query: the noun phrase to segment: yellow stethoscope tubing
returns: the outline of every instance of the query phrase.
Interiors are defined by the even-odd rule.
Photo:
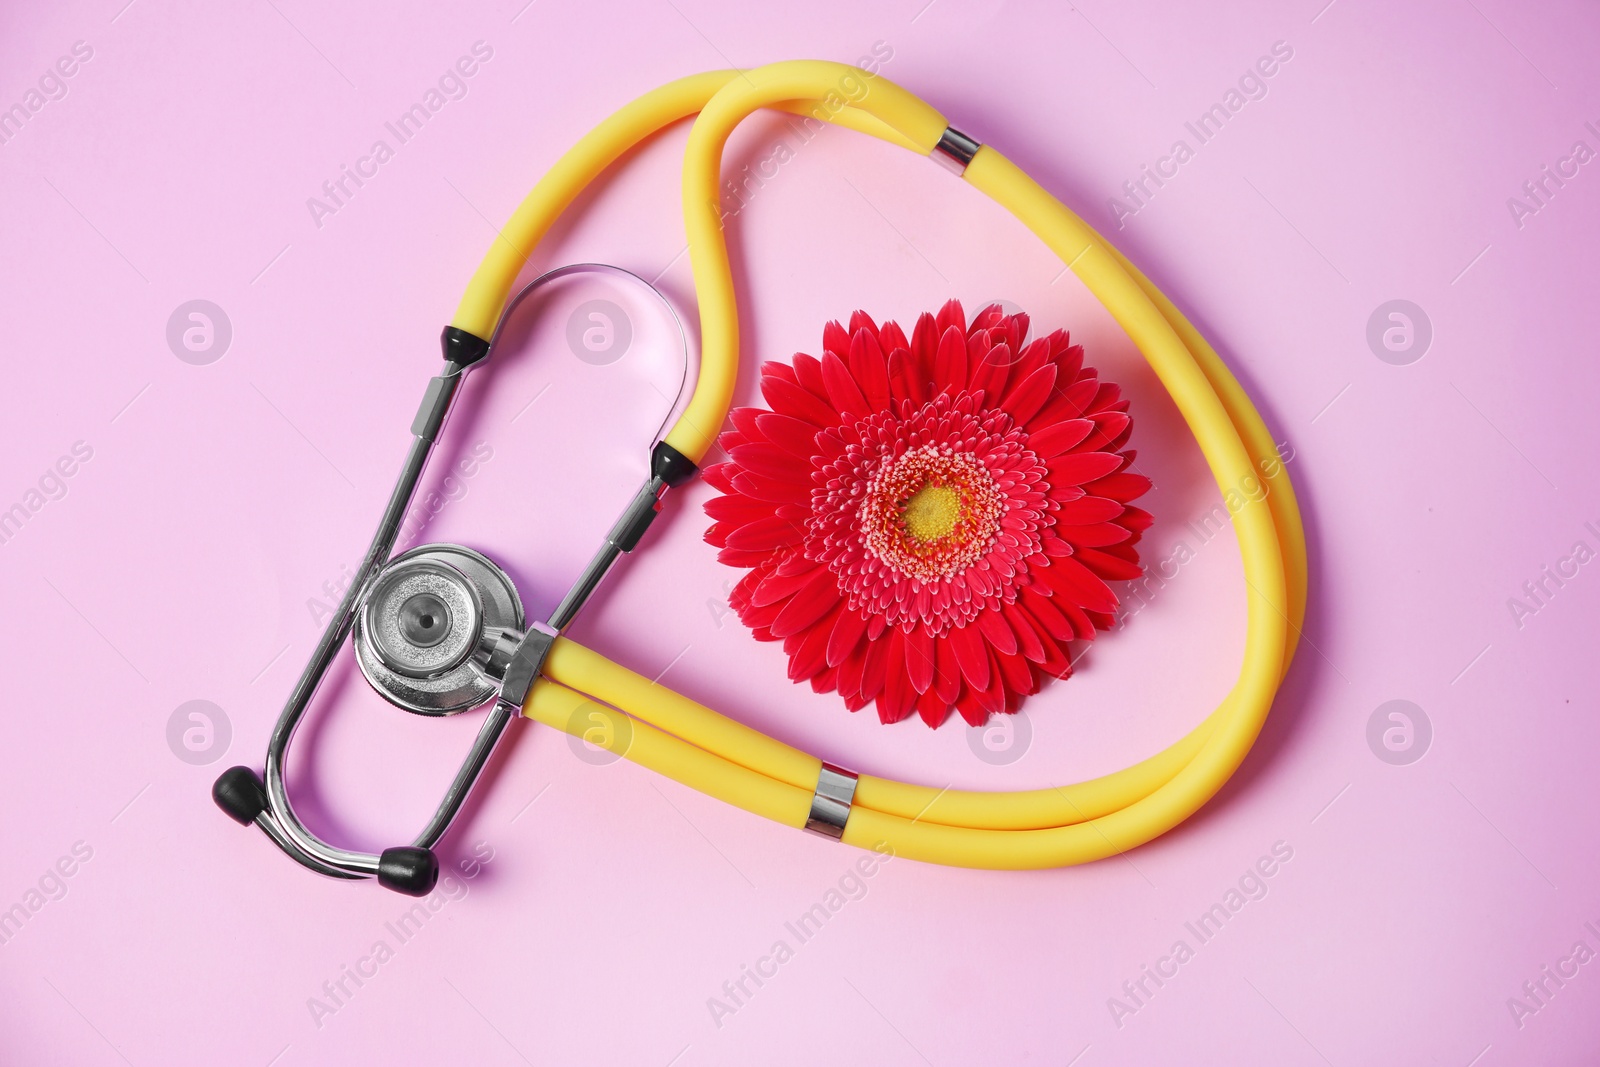
[[[1292,488],[1263,420],[1217,354],[1167,299],[1112,246],[992,148],[984,147],[972,160],[964,176],[1033,229],[1078,275],[1129,334],[1173,396],[1225,493],[1261,477],[1269,490],[1233,514],[1249,589],[1245,656],[1237,685],[1209,718],[1169,748],[1115,774],[1073,785],[1014,793],[940,790],[861,775],[844,840],[867,848],[883,843],[903,855],[934,862],[1000,868],[1055,866],[1102,858],[1156,837],[1194,812],[1231,776],[1257,735],[1294,649],[1305,607],[1305,543]],[[832,106],[827,95],[856,70],[838,64],[806,61],[684,78],[633,102],[580,141],[530,193],[475,276],[453,325],[485,336],[531,248],[579,191],[634,144],[663,126],[699,112],[686,152],[683,200],[702,325],[702,371],[694,398],[666,440],[698,462],[727,416],[737,364],[737,312],[718,206],[721,152],[734,126],[761,107],[776,107],[833,121],[928,155],[948,124],[936,111],[880,76],[849,106]],[[555,728],[585,733],[584,705],[609,704],[631,715],[627,728],[601,736],[633,761],[735,805],[792,826],[804,826],[821,761],[653,683],[564,638],[557,642],[524,710]]]
[[[714,93],[739,74],[735,71],[715,71],[684,77],[634,100],[600,123],[565,153],[524,198],[475,272],[450,324],[484,339],[492,337],[522,267],[550,227],[580,193],[629,150],[667,126],[699,113]],[[825,114],[827,120],[915,150],[917,146],[873,116],[846,106]],[[779,106],[796,114],[812,115],[804,102],[794,101]],[[698,462],[704,451],[686,456]]]

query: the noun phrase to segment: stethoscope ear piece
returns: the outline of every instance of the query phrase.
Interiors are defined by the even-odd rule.
[[[386,888],[412,897],[423,897],[432,892],[438,880],[439,868],[437,858],[431,849],[414,846],[400,846],[384,850],[380,855],[377,876],[379,883]]]
[[[269,804],[264,784],[253,769],[243,766],[234,766],[225,771],[215,782],[212,789],[213,800],[220,809],[241,825],[250,826]]]

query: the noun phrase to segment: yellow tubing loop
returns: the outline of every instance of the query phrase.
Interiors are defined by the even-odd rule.
[[[1044,789],[998,793],[932,788],[861,774],[842,840],[928,862],[997,869],[1030,869],[1083,863],[1126,851],[1175,827],[1215,794],[1243,761],[1264,722],[1294,651],[1305,611],[1307,575],[1304,533],[1292,486],[1262,417],[1217,354],[1167,298],[1112,245],[992,147],[984,146],[965,169],[964,179],[1014,214],[1066,262],[1129,335],[1174,399],[1225,495],[1262,477],[1268,492],[1250,497],[1232,516],[1247,586],[1247,636],[1239,678],[1223,702],[1184,738],[1143,762],[1094,780]],[[488,338],[528,254],[579,192],[630,148],[667,125],[697,114],[686,148],[682,197],[701,326],[701,372],[688,407],[665,440],[698,464],[726,420],[738,367],[738,314],[719,208],[721,160],[727,138],[742,120],[762,107],[792,111],[868,133],[925,155],[932,153],[949,123],[935,109],[887,79],[831,62],[800,61],[689,76],[638,98],[598,126],[560,159],[524,200],[473,278],[452,325]],[[557,640],[523,711],[540,722],[587,738],[697,790],[794,828],[805,826],[822,761],[655,683],[564,637]]]

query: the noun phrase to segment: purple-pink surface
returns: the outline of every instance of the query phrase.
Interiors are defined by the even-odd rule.
[[[1600,869],[1594,636],[1600,611],[1600,494],[1595,469],[1600,14],[1591,5],[1465,0],[1187,4],[873,3],[792,10],[707,1],[320,6],[295,0],[232,4],[9,4],[0,16],[0,300],[7,337],[0,513],[6,732],[0,748],[0,1061],[22,1064],[608,1063],[1581,1064],[1600,1056]],[[441,851],[449,876],[427,904],[309,874],[212,807],[210,781],[230,763],[260,766],[272,722],[378,518],[445,321],[497,227],[563,149],[627,99],[684,73],[789,58],[866,62],[1005,152],[1119,243],[1205,331],[1248,386],[1280,443],[1305,509],[1313,582],[1302,648],[1263,734],[1232,782],[1189,823],[1126,856],[1072,869],[1006,874],[887,861],[776,825],[523,722]],[[746,362],[738,398],[751,403],[756,362],[819,349],[823,322],[860,308],[905,322],[951,298],[1007,301],[1086,343],[1089,361],[1130,393],[1155,524],[1142,545],[1155,574],[1065,683],[1050,683],[1011,730],[890,726],[785,681],[782,650],[753,640],[726,605],[734,573],[703,543],[705,485],[687,489],[574,628],[576,638],[668,685],[837,764],[941,787],[1026,789],[1102,775],[1153,753],[1196,725],[1233,683],[1243,650],[1243,580],[1231,532],[1211,526],[1219,495],[1171,402],[1107,313],[1015,220],[926,161],[857,135],[758,116],[736,134],[725,163]],[[652,329],[617,359],[587,358],[550,314],[466,389],[410,539],[462,541],[503,562],[534,612],[550,609],[635,485],[679,370]],[[346,654],[324,688],[291,760],[291,788],[313,829],[370,850],[409,838],[429,813],[478,721],[411,718],[371,694]],[[695,326],[679,205],[680,126],[628,157],[535,254],[534,267],[599,259],[653,278]]]

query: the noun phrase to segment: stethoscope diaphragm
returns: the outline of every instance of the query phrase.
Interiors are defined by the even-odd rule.
[[[479,552],[455,544],[429,544],[407,551],[390,562],[371,584],[354,619],[356,658],[364,677],[386,700],[412,713],[433,716],[450,715],[477,707],[494,698],[501,684],[492,671],[495,654],[507,633],[520,636],[524,628],[523,605],[507,573]]]

